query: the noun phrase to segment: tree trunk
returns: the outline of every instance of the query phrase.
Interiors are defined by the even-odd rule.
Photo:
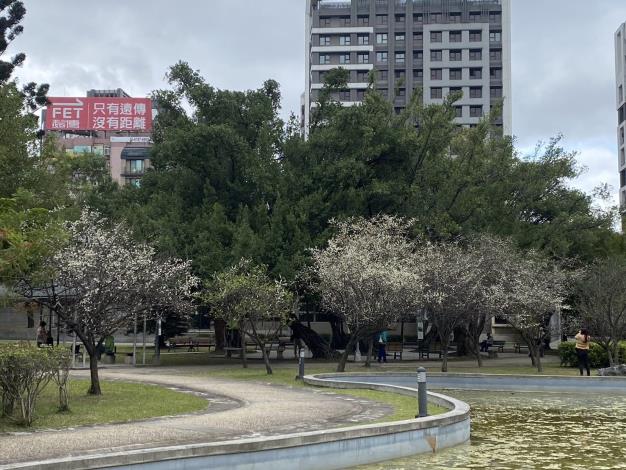
[[[371,366],[371,362],[373,350],[373,338],[371,335],[368,342],[367,355],[367,356],[364,367],[370,368]]]
[[[262,355],[263,359],[266,369],[266,371],[268,375],[272,375],[272,369],[270,365],[269,359],[269,355],[268,355],[264,344],[261,344]],[[259,344],[261,343],[256,343]]]
[[[449,335],[445,335],[445,339],[441,334],[440,337],[440,342],[442,350],[442,363],[441,372],[447,372],[448,370],[448,355],[449,339]]]
[[[223,352],[225,345],[225,340],[226,322],[221,319],[215,319],[214,322],[215,336],[215,340],[216,344],[215,346],[216,352]]]
[[[310,328],[304,325],[299,321],[295,321],[290,324],[290,328],[292,329],[294,339],[299,339],[304,342],[311,352],[313,359],[328,359],[333,357],[333,352],[329,344],[323,338]]]
[[[356,343],[357,338],[355,336],[351,336],[347,344],[343,353],[340,358],[337,369],[337,372],[345,372],[345,368],[348,357],[352,349]]]
[[[334,350],[342,349],[346,346],[348,342],[350,337],[344,332],[343,325],[343,321],[337,317],[333,316],[329,323],[331,327],[332,335],[330,347]]]
[[[619,342],[617,341],[609,341],[606,348],[610,367],[615,367],[617,364],[617,358],[619,349]]]
[[[241,349],[241,353],[242,367],[244,368],[248,368],[247,358],[246,343],[246,333],[240,327],[240,335]]]
[[[98,362],[96,352],[94,347],[93,351],[88,350],[89,355],[91,384],[87,394],[100,396],[102,394],[100,386],[98,371]]]

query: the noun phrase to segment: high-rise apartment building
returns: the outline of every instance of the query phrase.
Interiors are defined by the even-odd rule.
[[[308,128],[311,113],[327,72],[341,66],[350,72],[348,88],[340,92],[336,98],[346,107],[362,102],[368,83],[369,73],[374,71],[376,87],[392,101],[397,111],[405,107],[415,89],[422,87],[424,104],[441,103],[450,92],[462,92],[463,96],[456,104],[456,123],[465,126],[475,125],[488,112],[496,101],[503,100],[503,113],[499,124],[508,136],[512,133],[511,91],[510,0],[355,0],[349,1],[307,0],[306,35],[307,68],[304,107],[304,129]]]
[[[616,67],[616,98],[618,114],[618,161],[620,176],[620,201],[622,208],[626,208],[626,144],[625,140],[626,126],[626,26],[626,22],[620,26],[615,35]],[[626,217],[623,224],[626,224]]]

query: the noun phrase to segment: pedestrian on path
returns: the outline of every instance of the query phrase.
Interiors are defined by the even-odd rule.
[[[385,363],[387,362],[386,351],[386,345],[388,341],[388,338],[386,330],[384,330],[379,333],[377,342],[378,346],[378,355],[377,360],[380,364],[381,360]]]
[[[578,358],[578,360],[580,375],[583,376],[583,368],[585,368],[588,376],[590,376],[589,350],[590,348],[590,337],[587,329],[581,329],[575,337],[576,343],[575,347]]]
[[[45,321],[41,321],[37,330],[36,337],[37,347],[41,347],[47,343],[47,339],[48,333],[46,329],[46,323]]]

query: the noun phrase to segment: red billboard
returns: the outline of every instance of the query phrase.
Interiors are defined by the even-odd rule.
[[[45,123],[45,130],[56,130],[67,131],[78,130],[101,131],[124,131],[149,132],[152,128],[152,107],[151,100],[146,98],[118,98],[72,97],[70,98],[48,98],[50,103],[47,108]]]

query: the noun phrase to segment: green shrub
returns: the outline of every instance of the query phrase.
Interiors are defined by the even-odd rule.
[[[578,359],[575,347],[575,342],[564,342],[559,345],[558,351],[561,363],[562,366],[573,367],[578,367]],[[590,349],[589,355],[591,367],[598,368],[607,367],[609,363],[607,351],[601,346],[596,343],[592,343]],[[626,342],[621,342],[619,350],[619,358],[618,362],[626,363]]]
[[[63,350],[44,348],[35,348],[25,344],[12,344],[0,347],[0,394],[2,398],[2,416],[19,421],[23,424],[30,426],[35,418],[34,413],[37,399],[42,391],[52,379],[59,386],[60,408],[67,409],[67,378],[69,374],[70,354]]]

